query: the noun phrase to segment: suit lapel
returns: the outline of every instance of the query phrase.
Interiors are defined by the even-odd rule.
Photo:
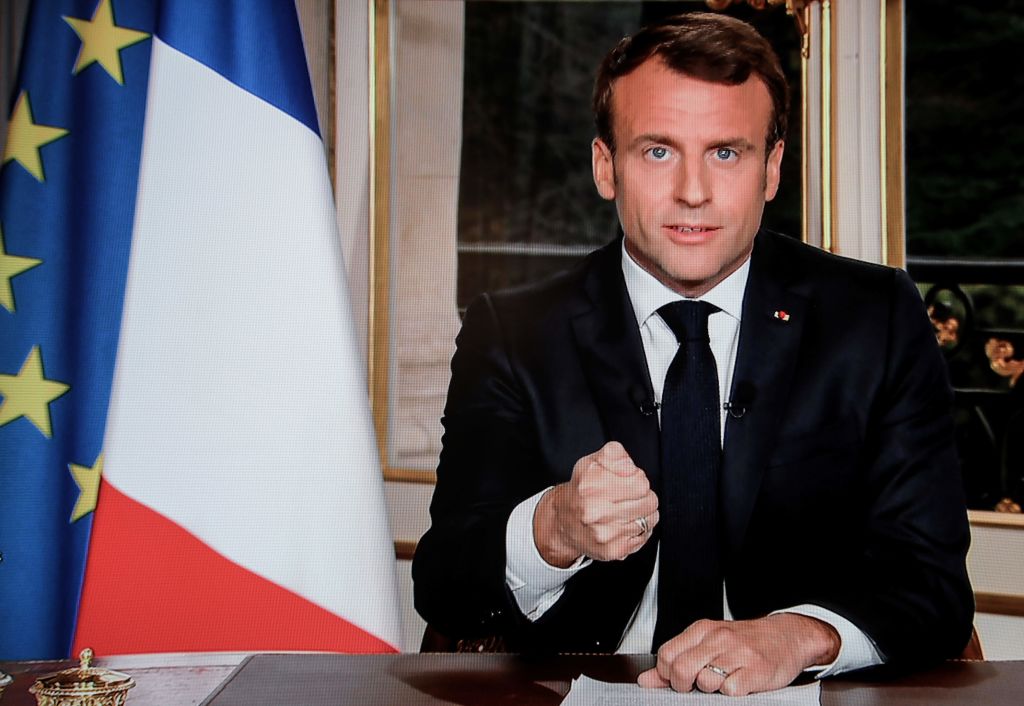
[[[637,466],[646,472],[652,484],[656,483],[659,470],[659,435],[658,418],[652,407],[649,413],[643,414],[640,409],[642,404],[653,403],[654,398],[637,322],[626,289],[621,270],[621,241],[617,240],[596,255],[594,265],[584,280],[584,288],[592,306],[588,310],[576,316],[572,322],[582,370],[590,387],[608,439],[621,442]]]
[[[750,273],[744,297],[740,335],[733,379],[731,399],[746,408],[741,417],[738,410],[727,415],[724,440],[721,488],[726,537],[727,556],[737,549],[744,537],[759,489],[762,476],[788,402],[801,336],[807,313],[807,297],[787,284],[789,264],[778,256],[772,238],[777,236],[761,233],[756,238]]]

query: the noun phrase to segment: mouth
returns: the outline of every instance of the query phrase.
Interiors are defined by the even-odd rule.
[[[667,225],[666,227],[678,232],[689,233],[709,232],[717,229],[718,227],[702,225]]]
[[[685,243],[696,243],[705,241],[714,233],[720,229],[720,227],[703,224],[670,224],[663,227],[674,241]]]

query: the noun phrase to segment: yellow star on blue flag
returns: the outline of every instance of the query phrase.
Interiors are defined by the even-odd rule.
[[[100,0],[90,20],[64,16],[63,18],[79,37],[82,43],[74,68],[74,74],[78,73],[93,63],[99,63],[110,76],[120,85],[124,83],[120,52],[124,48],[148,38],[148,33],[115,25],[111,0]]]
[[[7,253],[5,249],[2,226],[0,226],[0,304],[9,312],[14,313],[15,309],[13,290],[11,283],[13,277],[41,264],[41,260],[32,258],[12,255]]]
[[[47,379],[44,375],[41,353],[39,347],[35,346],[31,350],[17,374],[0,374],[0,394],[3,398],[0,408],[0,427],[23,416],[33,423],[47,438],[52,437],[52,426],[49,407],[50,403],[65,394],[71,386],[58,381]]]
[[[74,464],[69,464],[69,470],[80,491],[78,498],[71,514],[70,521],[75,522],[95,510],[97,504],[103,465],[103,458],[102,453],[91,467]]]
[[[40,148],[68,134],[68,129],[35,123],[28,94],[23,91],[17,100],[10,120],[6,145],[4,150],[3,165],[15,160],[39,182],[45,181],[42,161],[40,155]]]

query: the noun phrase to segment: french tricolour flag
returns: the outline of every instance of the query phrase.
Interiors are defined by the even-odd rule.
[[[394,560],[368,406],[365,371],[355,342],[330,187],[293,0],[37,0],[32,7],[0,176],[0,594],[0,659],[60,657],[87,645],[100,654],[173,651],[265,650],[392,651],[400,642]]]

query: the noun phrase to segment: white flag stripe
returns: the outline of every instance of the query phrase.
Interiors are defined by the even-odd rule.
[[[400,644],[393,554],[367,401],[367,387],[353,333],[329,182],[320,139],[304,125],[154,37],[143,155],[123,321],[105,443],[105,478],[125,494],[175,521],[231,560],[295,592],[394,645]]]

